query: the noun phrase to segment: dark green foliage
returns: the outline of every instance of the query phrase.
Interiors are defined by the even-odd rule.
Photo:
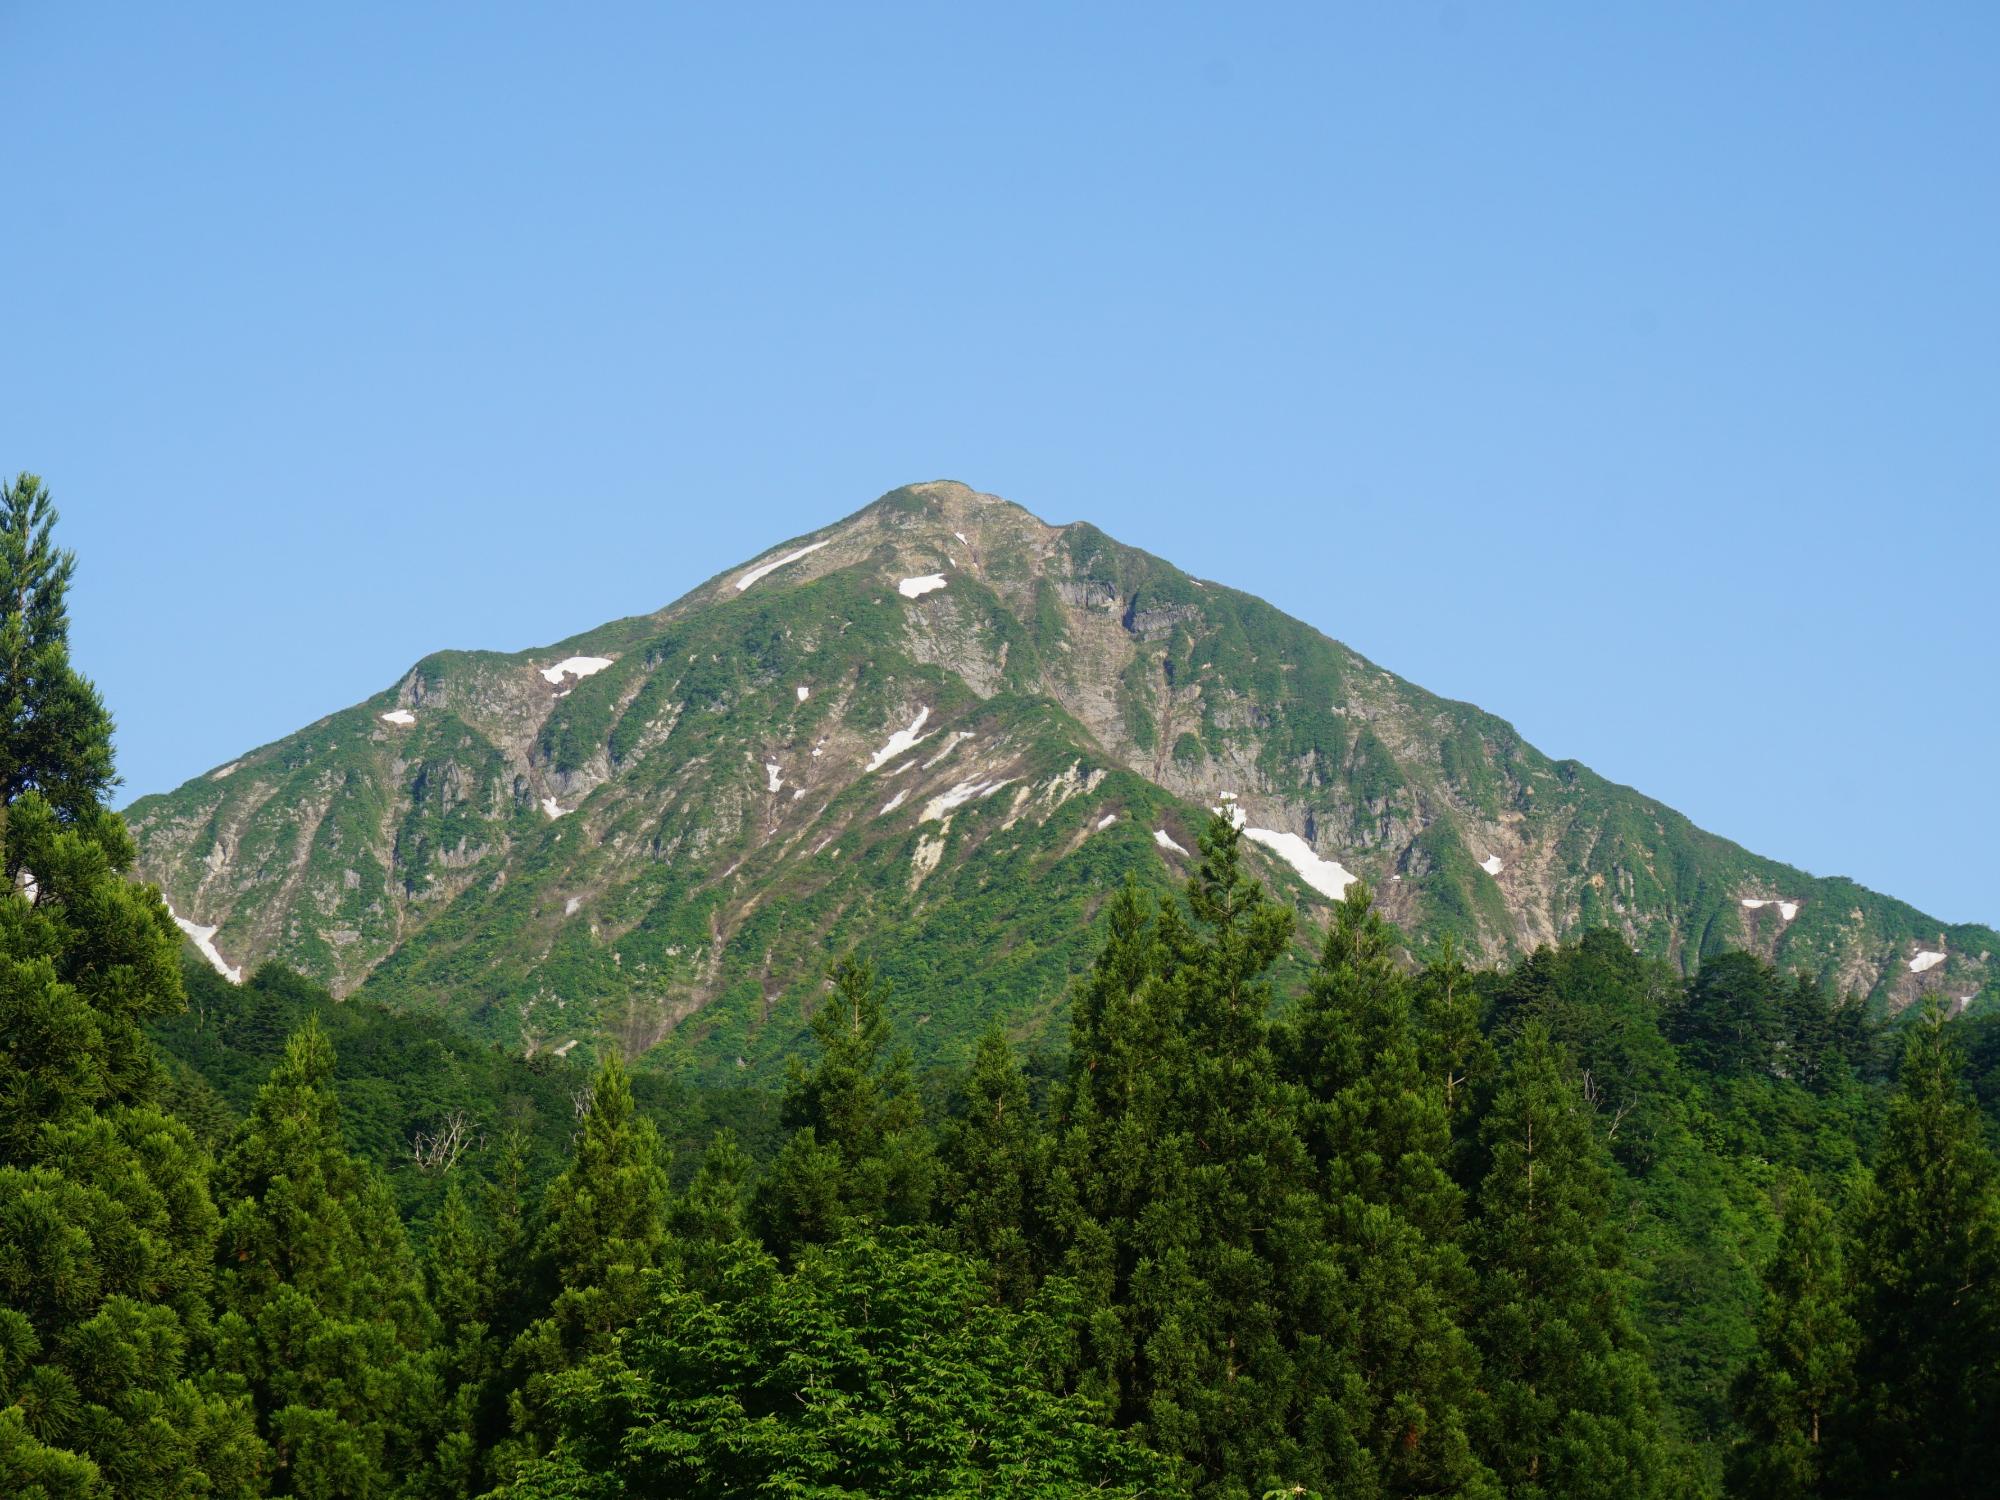
[[[2000,1484],[2000,1429],[1993,1420],[2000,1391],[2000,1174],[1960,1080],[1961,1062],[1950,1029],[1933,1006],[1910,1031],[1897,1090],[1890,1102],[1872,1189],[1866,1196],[1857,1255],[1861,1289],[1855,1305],[1861,1335],[1855,1364],[1856,1408],[1837,1466],[1844,1492],[1896,1497],[1939,1497],[1993,1493]]]
[[[1060,1099],[1056,1202],[1063,1278],[1074,1296],[1084,1388],[1155,1447],[1183,1461],[1201,1494],[1238,1495],[1293,1483],[1318,1488],[1363,1464],[1342,1401],[1344,1306],[1325,1246],[1323,1216],[1268,1045],[1269,968],[1290,943],[1292,917],[1243,874],[1238,831],[1217,817],[1201,836],[1201,865],[1188,884],[1187,910],[1150,903],[1129,883],[1112,902],[1110,939],[1074,1004],[1069,1079]]]
[[[1173,1495],[1165,1466],[1130,1440],[1103,1427],[1085,1400],[1048,1392],[1041,1373],[1060,1347],[1060,1328],[1039,1312],[995,1308],[973,1264],[903,1232],[884,1231],[805,1250],[789,1273],[767,1252],[741,1240],[726,1247],[713,1290],[704,1293],[671,1279],[613,1353],[574,1372],[560,1383],[561,1441],[547,1457],[529,1465],[507,1492],[517,1500],[587,1500],[632,1494],[699,1495],[717,1500],[778,1494],[924,1500],[939,1496],[1039,1497]]]
[[[1494,996],[1494,1026],[1504,1038],[1538,1021],[1585,1077],[1591,1102],[1609,1118],[1606,1131],[1620,1164],[1644,1173],[1657,1161],[1675,1130],[1683,1085],[1678,1058],[1661,1029],[1662,1016],[1681,994],[1681,981],[1665,964],[1645,959],[1608,930],[1598,930],[1564,947],[1540,949],[1504,977]]]
[[[218,1247],[217,1365],[235,1385],[251,1394],[273,1456],[272,1493],[308,1496],[376,1496],[394,1494],[427,1462],[443,1397],[433,1316],[387,1187],[346,1152],[333,1088],[332,1046],[310,1022],[289,1044],[216,1177],[224,1216]]]
[[[819,1054],[811,1064],[794,1060],[781,1115],[792,1134],[776,1159],[756,1202],[756,1222],[766,1242],[786,1255],[800,1245],[829,1242],[857,1225],[903,1225],[923,1222],[929,1212],[937,1168],[911,1081],[908,1055],[890,1052],[884,992],[867,963],[849,959],[834,967],[830,989],[810,1021]]]
[[[571,1165],[548,1187],[534,1266],[541,1300],[548,1310],[517,1339],[513,1357],[523,1373],[521,1392],[515,1403],[515,1426],[534,1442],[545,1441],[553,1433],[548,1408],[550,1381],[584,1360],[608,1350],[618,1329],[633,1319],[644,1298],[647,1273],[662,1264],[667,1250],[668,1183],[658,1137],[650,1121],[636,1113],[626,1071],[614,1055],[603,1062],[588,1093],[579,1099],[581,1121]]]
[[[75,567],[74,553],[54,546],[51,532],[59,517],[40,478],[24,472],[0,487],[0,630],[0,805],[12,805],[28,791],[37,791],[60,821],[99,817],[99,800],[115,783],[110,742],[112,721],[92,685],[75,671],[69,660],[66,597]]]
[[[153,1054],[142,1029],[148,1020],[179,1010],[183,1003],[175,932],[155,893],[127,882],[133,847],[120,819],[103,809],[82,809],[63,819],[38,791],[29,791],[3,810],[8,893],[0,902],[0,1160],[30,1157],[43,1124],[78,1119],[96,1109],[136,1103],[148,1096],[154,1084]]]
[[[1743,1436],[1731,1457],[1729,1480],[1732,1493],[1772,1500],[1806,1500],[1824,1493],[1827,1454],[1837,1451],[1853,1392],[1857,1329],[1852,1316],[1844,1236],[1830,1206],[1802,1179],[1789,1191],[1778,1249],[1767,1272],[1757,1351],[1737,1384]]]
[[[1676,1010],[1669,1035],[1690,1064],[1718,1077],[1773,1071],[1781,1038],[1784,984],[1781,976],[1750,953],[1730,952],[1705,960]]]
[[[1492,1477],[1473,1452],[1472,1429],[1480,1382],[1477,1356],[1462,1326],[1475,1294],[1472,1272],[1458,1243],[1462,1196],[1448,1173],[1451,1139],[1444,1080],[1425,1068],[1407,980],[1391,959],[1391,939],[1365,884],[1355,883],[1338,905],[1319,965],[1279,1038],[1285,1072],[1300,1087],[1300,1131],[1312,1156],[1351,1300],[1349,1356],[1367,1379],[1349,1399],[1353,1429],[1369,1465],[1343,1488],[1353,1494],[1466,1495],[1494,1493]]]
[[[502,1476],[494,1467],[495,1455],[507,1449],[512,1370],[505,1355],[530,1315],[520,1294],[532,1281],[527,1215],[527,1164],[520,1136],[511,1134],[500,1144],[498,1173],[475,1194],[462,1177],[454,1177],[431,1234],[426,1261],[427,1287],[440,1324],[439,1344],[448,1399],[433,1467],[436,1491],[444,1495],[480,1494]]]
[[[1013,1046],[995,1030],[983,1038],[940,1146],[941,1220],[951,1226],[961,1251],[985,1263],[994,1300],[1016,1307],[1026,1302],[1047,1267],[1049,1228],[1046,1217],[1049,1166],[1048,1143],[1031,1108],[1027,1084]]]
[[[1460,958],[1454,944],[1447,940],[1419,976],[1413,998],[1413,1018],[1417,1033],[1419,1053],[1441,1093],[1447,1122],[1453,1136],[1456,1154],[1468,1145],[1477,1100],[1490,1088],[1498,1068],[1497,1051],[1483,1028],[1484,998],[1477,983]]]
[[[176,1112],[193,1122],[183,1101],[196,1103],[204,1136],[222,1150],[289,1038],[310,1019],[334,1042],[343,1132],[354,1153],[386,1177],[416,1236],[422,1240],[452,1181],[468,1173],[481,1184],[495,1183],[505,1158],[501,1145],[513,1137],[522,1155],[525,1190],[537,1196],[567,1162],[576,1125],[575,1099],[591,1078],[591,1063],[581,1056],[524,1058],[467,1035],[442,1015],[400,1012],[360,998],[336,1002],[322,988],[272,965],[237,987],[196,961],[183,973],[189,1008],[148,1028],[175,1066]],[[695,1087],[650,1070],[629,1077],[635,1103],[692,1171],[702,1144],[719,1128],[733,1129],[753,1157],[762,1161],[777,1148],[776,1096],[750,1087]],[[466,1149],[449,1171],[418,1162],[415,1143],[449,1129],[457,1119],[466,1122]]]
[[[155,892],[127,882],[134,849],[123,822],[96,800],[111,782],[110,721],[68,661],[63,595],[74,563],[49,543],[54,514],[37,482],[23,475],[0,498],[0,672],[8,705],[0,737],[0,818],[6,882],[0,892],[0,1493],[108,1496],[249,1495],[257,1492],[263,1454],[248,1407],[205,1380],[217,1214],[209,1193],[212,1163],[186,1126],[158,1109],[158,1073],[143,1025],[182,1006],[175,931]]]
[[[1530,1021],[1515,1042],[1483,1133],[1488,1164],[1471,1233],[1483,1304],[1476,1323],[1490,1399],[1486,1453],[1510,1495],[1636,1500],[1676,1493],[1657,1429],[1658,1396],[1630,1323],[1630,1288],[1615,1222],[1611,1168],[1572,1064],[1541,1021]]]

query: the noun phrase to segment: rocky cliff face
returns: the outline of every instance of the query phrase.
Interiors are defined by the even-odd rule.
[[[1353,877],[1365,878],[1419,951],[1451,934],[1466,950],[1496,956],[1606,923],[1683,966],[1719,946],[1746,945],[1900,1008],[1926,989],[1969,999],[1988,983],[2000,937],[1984,927],[1947,927],[1847,881],[1815,879],[1707,834],[1650,798],[1538,753],[1497,717],[1429,694],[1254,598],[1183,572],[1083,525],[1049,526],[1015,505],[953,483],[914,485],[712,580],[657,614],[613,622],[537,653],[445,653],[420,661],[393,688],[130,810],[144,874],[232,967],[279,960],[349,993],[361,987],[397,1004],[445,1007],[529,1051],[607,1036],[632,1053],[664,1044],[708,1067],[766,1069],[793,1046],[827,953],[853,945],[874,953],[899,987],[899,1021],[922,1054],[956,1053],[990,1020],[1026,1032],[1048,1019],[1090,948],[1101,894],[1129,871],[1156,885],[1180,878],[1207,810],[1223,806],[1249,831],[1268,874],[1313,917]]]

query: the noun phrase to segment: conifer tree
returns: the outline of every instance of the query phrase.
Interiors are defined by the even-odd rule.
[[[436,1490],[443,1495],[472,1495],[481,1491],[482,1450],[497,1434],[483,1429],[484,1399],[498,1374],[500,1347],[492,1326],[498,1290],[492,1243],[476,1216],[461,1182],[454,1179],[432,1228],[425,1268],[430,1299],[439,1321],[439,1342],[447,1400],[434,1460]]]
[[[0,1493],[83,1493],[124,1496],[237,1495],[255,1492],[262,1454],[246,1402],[207,1390],[198,1379],[207,1349],[216,1212],[209,1194],[210,1161],[186,1128],[157,1108],[158,1068],[143,1025],[182,1008],[178,936],[156,892],[127,880],[136,851],[122,821],[98,800],[113,782],[109,716],[69,660],[65,594],[75,560],[50,542],[55,515],[39,482],[26,475],[0,489],[0,818],[5,878],[0,890]]]
[[[597,1070],[569,1166],[548,1187],[535,1260],[549,1310],[516,1340],[514,1355],[522,1380],[513,1402],[514,1424],[533,1450],[553,1434],[547,1399],[552,1378],[609,1348],[616,1332],[631,1321],[644,1301],[647,1273],[661,1265],[666,1253],[670,1194],[662,1149],[653,1123],[637,1112],[626,1070],[615,1053],[609,1053]]]
[[[1032,1294],[1043,1268],[1046,1234],[1042,1221],[1047,1171],[1045,1139],[1031,1109],[1027,1085],[1014,1050],[997,1028],[983,1035],[963,1088],[957,1116],[945,1129],[940,1148],[943,1218],[952,1228],[961,1249],[985,1263],[995,1300],[1019,1307]]]
[[[2000,1391],[2000,1195],[1994,1158],[1960,1081],[1961,1064],[1952,1029],[1932,1002],[1910,1032],[1895,1094],[1890,1103],[1860,1236],[1856,1413],[1839,1479],[1849,1492],[1897,1498],[1992,1494],[2000,1487],[2000,1443],[1993,1418]]]
[[[332,1080],[334,1049],[314,1020],[291,1038],[217,1175],[225,1213],[220,1240],[218,1364],[253,1393],[262,1430],[274,1453],[273,1494],[368,1497],[395,1494],[424,1467],[445,1393],[433,1349],[435,1321],[387,1187],[346,1151]]]
[[[1657,1393],[1630,1325],[1628,1280],[1613,1217],[1610,1162],[1566,1057],[1539,1021],[1530,1021],[1512,1047],[1482,1138],[1488,1165],[1471,1234],[1482,1305],[1476,1324],[1488,1392],[1484,1454],[1510,1496],[1582,1500],[1644,1500],[1672,1493],[1656,1421]]]
[[[517,1131],[502,1138],[495,1179],[474,1191],[455,1177],[431,1229],[426,1260],[427,1286],[437,1319],[447,1404],[426,1488],[444,1497],[484,1494],[501,1476],[492,1458],[509,1443],[511,1382],[507,1354],[529,1319],[522,1310],[529,1281],[524,1200],[526,1170],[525,1142]]]
[[[1342,1400],[1345,1307],[1325,1251],[1324,1217],[1268,1040],[1269,969],[1288,945],[1293,918],[1242,871],[1238,830],[1218,816],[1201,837],[1201,861],[1187,888],[1188,917],[1169,904],[1154,911],[1130,882],[1112,902],[1107,943],[1074,1001],[1069,1079],[1059,1108],[1061,1138],[1053,1188],[1065,1294],[1075,1297],[1084,1387],[1152,1446],[1185,1462],[1201,1494],[1232,1495],[1296,1485],[1327,1490],[1362,1463]]]
[[[1351,1300],[1349,1353],[1362,1375],[1349,1396],[1350,1422],[1368,1458],[1367,1471],[1348,1480],[1348,1490],[1398,1496],[1492,1494],[1492,1478],[1474,1454],[1469,1419],[1478,1387],[1477,1355],[1461,1323],[1474,1289],[1459,1237],[1462,1204],[1447,1169],[1451,1148],[1443,1082],[1424,1066],[1412,1017],[1409,984],[1393,963],[1390,936],[1365,884],[1356,882],[1337,906],[1320,961],[1294,1014],[1278,1034],[1286,1071],[1302,1090],[1301,1131],[1314,1160]]]
[[[1757,1351],[1737,1383],[1737,1404],[1743,1435],[1730,1458],[1730,1491],[1749,1500],[1810,1500],[1825,1493],[1826,1458],[1836,1447],[1836,1428],[1853,1388],[1856,1337],[1841,1230],[1830,1206],[1801,1178],[1788,1194],[1783,1231],[1766,1275]]]
[[[1697,1068],[1711,1077],[1771,1072],[1783,1030],[1784,982],[1777,972],[1751,952],[1730,952],[1707,957],[1685,987],[1684,997],[1673,1012],[1668,1036]]]
[[[1415,989],[1413,1009],[1420,1054],[1442,1088],[1447,1124],[1454,1142],[1455,1156],[1461,1155],[1476,1120],[1477,1101],[1497,1070],[1497,1053],[1480,1027],[1481,1005],[1479,993],[1452,940],[1447,936],[1441,953],[1425,966]]]
[[[765,1244],[784,1258],[803,1244],[830,1242],[855,1224],[904,1225],[923,1223],[929,1214],[936,1174],[935,1152],[911,1083],[908,1054],[890,1050],[884,991],[868,963],[850,958],[834,967],[830,991],[810,1020],[817,1051],[812,1064],[793,1060],[781,1109],[781,1121],[791,1133],[757,1194],[753,1218]]]
[[[111,746],[111,720],[95,689],[69,662],[66,595],[76,566],[73,552],[53,546],[52,533],[59,517],[40,478],[24,473],[0,486],[0,805],[11,805],[29,790],[37,791],[61,822],[98,818],[102,796],[115,784]]]
[[[749,1238],[742,1204],[752,1165],[731,1130],[724,1129],[709,1142],[700,1165],[686,1190],[673,1201],[669,1214],[669,1247],[675,1271],[682,1284],[700,1290],[713,1289],[728,1248]]]

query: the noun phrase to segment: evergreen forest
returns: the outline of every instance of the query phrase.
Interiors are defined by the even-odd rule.
[[[885,980],[854,956],[814,977],[811,1042],[777,1094],[680,1078],[607,1054],[522,1057],[419,1010],[343,1002],[273,965],[237,987],[193,963],[157,891],[130,878],[136,847],[115,811],[110,713],[70,660],[66,598],[74,566],[41,483],[21,475],[0,502],[0,824],[9,894],[0,901],[0,1495],[70,1497],[1036,1496],[1519,1500],[2000,1496],[2000,1019],[1922,1004],[1894,1017],[1745,952],[1711,955],[1686,977],[1605,928],[1490,970],[1444,954],[1418,969],[1358,883],[1317,933],[1246,872],[1240,831],[1215,817],[1184,889],[1164,899],[1131,882],[1098,893],[1096,958],[1067,994],[1067,1045],[1053,1051],[992,1030],[966,1066],[919,1067],[892,1032]]]

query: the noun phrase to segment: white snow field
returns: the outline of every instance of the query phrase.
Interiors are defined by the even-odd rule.
[[[735,587],[740,592],[748,589],[761,579],[776,570],[819,550],[829,543],[822,541],[796,550],[772,561],[749,570],[736,581]]]
[[[540,669],[540,674],[552,685],[560,685],[567,675],[581,679],[595,674],[614,664],[610,658],[587,656],[572,656],[548,667]]]

